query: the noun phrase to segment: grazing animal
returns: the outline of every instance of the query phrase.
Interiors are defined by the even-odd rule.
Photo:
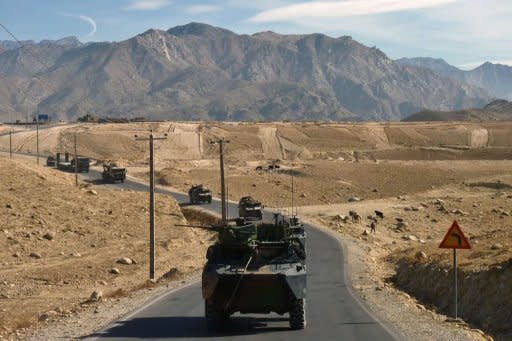
[[[384,218],[384,213],[380,211],[376,210],[375,211],[376,216],[382,219]]]

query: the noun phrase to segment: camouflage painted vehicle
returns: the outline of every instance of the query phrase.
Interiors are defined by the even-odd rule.
[[[262,220],[262,211],[263,207],[261,203],[250,196],[243,196],[239,201],[238,207],[239,213],[239,217],[243,218],[247,220],[249,219]]]
[[[122,184],[126,178],[127,170],[123,167],[119,167],[117,164],[113,163],[104,163],[103,166],[102,179],[105,181],[111,182],[120,181]]]
[[[289,324],[292,329],[303,329],[306,325],[306,267],[305,234],[303,225],[276,213],[272,222],[257,222],[240,219],[211,227],[218,232],[218,241],[207,249],[207,260],[202,273],[202,292],[205,303],[205,316],[208,329],[213,330],[220,328],[231,314],[238,312],[243,314],[248,313],[267,314],[271,312],[282,314],[289,313]]]
[[[207,203],[211,203],[212,199],[212,195],[210,190],[206,187],[201,184],[197,185],[195,185],[190,188],[188,192],[189,196],[189,200],[191,204],[197,204],[207,202]]]

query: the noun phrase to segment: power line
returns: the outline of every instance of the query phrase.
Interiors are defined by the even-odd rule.
[[[22,47],[23,45],[20,40],[18,40],[14,34],[7,29],[1,22],[0,25],[14,40]]]

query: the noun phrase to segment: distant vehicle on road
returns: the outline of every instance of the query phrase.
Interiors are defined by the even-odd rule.
[[[53,156],[48,156],[46,163],[46,166],[49,167],[55,167],[57,165],[57,161],[55,157]]]
[[[104,181],[113,182],[120,181],[122,184],[126,178],[127,170],[123,167],[119,167],[117,164],[113,163],[104,163],[103,166],[103,170],[102,177]]]
[[[57,153],[57,168],[64,171],[71,172],[75,172],[75,162],[77,165],[77,171],[81,173],[89,173],[90,161],[89,157],[78,156],[76,161],[74,157],[69,163],[69,153],[65,153],[65,157],[64,161],[60,161],[60,153]]]
[[[189,200],[191,204],[204,203],[211,203],[212,199],[212,194],[210,190],[206,187],[201,184],[197,185],[195,185],[190,188],[188,193],[189,195]]]
[[[261,203],[253,198],[252,196],[243,196],[239,201],[238,210],[239,208],[239,217],[246,219],[261,220],[262,218],[262,211],[263,207]]]

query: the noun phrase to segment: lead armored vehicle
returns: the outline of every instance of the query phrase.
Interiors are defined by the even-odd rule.
[[[103,166],[102,179],[105,181],[111,182],[120,181],[122,184],[126,178],[127,170],[123,167],[119,167],[117,164],[113,163],[104,163]]]
[[[262,220],[262,208],[263,208],[262,204],[251,196],[243,196],[239,201],[238,208],[239,212],[239,216],[247,220],[251,219],[258,220]]]
[[[273,312],[280,314],[289,313],[289,324],[292,329],[303,329],[306,325],[306,267],[305,234],[303,226],[296,220],[275,214],[272,222],[257,222],[240,219],[211,227],[218,232],[218,240],[208,248],[206,256],[207,260],[202,273],[202,292],[205,303],[205,316],[208,329],[213,330],[220,328],[230,315],[237,312],[244,314],[248,313],[267,314]]]
[[[201,184],[197,185],[195,185],[190,188],[188,192],[189,196],[189,200],[191,204],[205,203],[211,203],[212,199],[212,195],[210,190],[206,187]]]

